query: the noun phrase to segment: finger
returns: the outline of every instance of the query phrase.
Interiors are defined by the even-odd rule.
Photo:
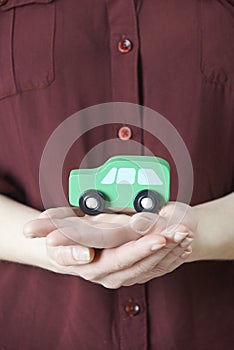
[[[52,247],[73,245],[77,245],[77,242],[75,242],[61,233],[59,230],[54,230],[47,235],[46,240],[47,245]]]
[[[41,237],[45,237],[51,232],[59,228],[62,233],[69,238],[78,243],[85,243],[84,239],[79,242],[80,235],[87,240],[88,234],[91,230],[92,236],[90,237],[91,241],[89,245],[92,246],[92,240],[98,241],[95,247],[101,248],[108,246],[113,246],[113,244],[119,245],[128,240],[128,236],[130,237],[129,240],[138,238],[139,234],[135,233],[135,235],[130,232],[123,237],[125,231],[122,231],[122,227],[128,224],[130,217],[126,215],[114,214],[100,214],[95,217],[87,216],[80,218],[76,216],[69,217],[64,219],[49,218],[32,220],[25,225],[23,231],[24,235],[29,238]],[[103,246],[99,243],[102,232],[102,229],[105,230],[109,229],[109,231],[104,233],[108,236],[108,241]],[[61,214],[68,214],[71,212],[68,210],[61,210]],[[112,232],[115,226],[114,237],[110,236],[110,229]],[[121,230],[122,234],[122,239],[120,233],[116,234],[117,229]],[[82,236],[81,230],[85,230]],[[113,241],[113,243],[110,243],[110,240]],[[124,230],[127,230],[126,226]],[[66,208],[60,208],[63,209],[68,209]],[[66,225],[68,227],[65,229]],[[104,240],[105,234],[103,238]]]
[[[168,226],[175,225],[183,224],[189,227],[194,231],[197,225],[197,219],[195,216],[194,209],[190,206],[184,203],[180,202],[169,202],[164,206],[163,206],[159,213],[159,215],[166,219],[168,223]]]
[[[47,246],[48,254],[51,260],[55,263],[62,266],[67,266],[70,268],[73,266],[81,265],[90,263],[94,258],[95,254],[95,253],[94,249],[85,247],[78,245],[74,245],[68,246],[70,245],[66,246],[57,246],[55,247]]]
[[[142,212],[143,213],[138,213],[132,216],[130,220],[130,226],[134,231],[139,233],[142,234],[150,233],[150,232],[154,231],[154,233],[158,233],[165,229],[167,225],[167,221],[162,217],[154,213]]]
[[[150,274],[155,276],[155,277],[163,275],[172,271],[179,265],[175,265],[179,262],[182,263],[184,258],[187,257],[187,253],[191,253],[192,249],[191,244],[193,240],[193,235],[189,232],[179,232],[181,233],[176,232],[174,235],[174,243],[167,244],[161,252],[161,256],[157,255],[155,262],[153,262],[154,256],[152,256],[152,261],[149,260],[149,265],[151,262],[151,267],[149,267]]]
[[[28,238],[44,237],[48,235],[49,233],[57,228],[54,222],[50,219],[34,219],[36,220],[32,220],[24,225],[23,230],[23,234]]]
[[[48,219],[54,219],[52,218],[62,219],[68,217],[84,216],[83,212],[81,211],[79,207],[61,207],[57,208],[51,208],[44,211],[39,215],[39,218]]]
[[[86,215],[81,219],[85,221],[89,224],[94,226],[98,224],[105,223],[110,224],[115,223],[123,225],[128,224],[129,220],[130,220],[130,216],[125,214],[110,214],[103,213],[93,216]],[[74,217],[70,217],[72,218],[66,218],[66,220],[73,221]]]
[[[163,231],[160,235],[161,235],[167,239],[167,243],[163,250],[157,256],[156,262],[155,266],[156,265],[160,264],[166,258],[168,259],[167,264],[168,267],[172,261],[188,247],[192,242],[194,237],[192,232],[188,230],[187,226],[182,225],[178,226],[177,225],[175,226],[171,226],[169,232],[167,229]],[[180,231],[175,231],[178,229]]]
[[[176,243],[181,242],[187,237],[193,238],[194,236],[193,232],[185,225],[181,224],[179,225],[175,224],[168,227],[167,227],[159,233],[161,235],[165,237],[169,243]]]
[[[82,277],[88,280],[95,281],[106,276],[113,272],[121,270],[136,263],[138,261],[160,249],[165,246],[166,240],[162,237],[158,236],[145,236],[140,239],[136,241],[126,243],[120,247],[111,249],[106,249],[97,252],[94,261],[89,265],[85,265],[85,267],[80,270],[79,273]]]
[[[57,219],[64,219],[71,220],[79,216],[80,208],[72,208],[62,207],[60,208],[52,208],[45,211],[40,214],[38,219],[33,220],[25,224],[23,230],[24,235],[29,238],[44,237],[57,228],[56,224],[54,220]],[[83,217],[82,220],[93,220],[93,223],[98,220],[93,219],[90,217],[87,218]],[[107,222],[108,218],[104,216],[102,219]]]
[[[137,283],[145,283],[152,279],[152,275],[153,275],[153,278],[159,277],[165,274],[166,273],[174,271],[177,268],[183,264],[190,255],[192,252],[192,247],[188,247],[178,256],[176,256],[175,260],[171,263],[170,267],[167,272],[166,272],[158,266],[156,271],[152,271],[152,273],[151,275],[144,276],[144,278],[138,279]],[[123,284],[126,285],[131,285],[137,282],[134,280],[132,280],[127,282],[129,282],[129,284]]]
[[[171,272],[176,268],[183,263],[185,258],[192,252],[192,248],[193,247],[189,246],[185,248],[181,247],[181,245],[179,245],[174,249],[161,260],[152,270],[152,272],[155,277],[164,275],[165,274]]]
[[[168,244],[161,249],[155,253],[145,257],[141,260],[136,261],[133,265],[121,270],[114,272],[113,270],[110,275],[100,276],[102,283],[107,286],[111,281],[111,283],[115,282],[114,285],[121,283],[121,285],[126,286],[131,285],[135,283],[141,283],[142,278],[147,281],[153,278],[153,277],[160,276],[172,271],[176,267],[173,265],[175,261],[179,262],[181,260],[177,260],[184,252],[190,249],[186,246],[191,243],[191,238],[189,238],[189,242],[185,240],[188,239],[186,236],[181,236],[185,238],[176,242]],[[184,234],[188,234],[188,232]]]
[[[28,238],[44,237],[46,236],[57,228],[55,221],[57,216],[63,219],[68,217],[65,215],[71,215],[72,218],[77,217],[78,211],[76,207],[74,211],[73,212],[72,208],[52,208],[40,214],[40,218],[38,219],[32,220],[24,225],[23,232],[24,236]]]
[[[190,252],[186,252],[181,248],[177,250],[177,256],[170,257],[173,262],[168,265],[163,265],[163,267],[157,265],[158,258],[155,262],[155,256],[151,255],[139,261],[134,265],[130,268],[112,273],[101,278],[96,281],[108,288],[118,288],[122,286],[129,286],[133,285],[137,283],[143,283],[147,282],[152,279],[163,275],[172,271],[182,264],[186,257],[181,258],[181,253],[186,255],[186,256],[190,254]]]
[[[98,248],[110,248],[122,245],[129,241],[135,240],[142,236],[142,235],[135,231],[129,226],[129,222],[125,223],[121,219],[116,222],[96,222],[95,225],[91,223],[87,220],[83,220],[83,218],[69,218],[69,220],[61,220],[57,219],[53,220],[53,222],[61,233],[79,244],[91,247]]]
[[[101,214],[94,217],[86,216],[81,218],[76,216],[72,216],[64,219],[58,219],[54,218],[48,219],[40,219],[32,221],[24,226],[24,232],[25,236],[30,237],[44,237],[57,228],[66,236],[79,244],[97,248],[109,248],[121,245],[131,240],[135,240],[142,236],[142,234],[149,232],[153,225],[157,225],[155,232],[162,230],[162,227],[165,227],[165,220],[159,217],[158,215],[150,213],[140,213],[131,217],[125,214]],[[66,208],[61,208],[60,215],[67,215],[71,212]]]
[[[44,211],[39,215],[39,219],[33,220],[25,224],[23,231],[24,235],[28,238],[43,237],[47,236],[50,232],[56,229],[56,224],[52,221],[56,218],[57,219],[63,219],[69,217],[85,216],[82,212],[79,207],[61,207],[57,208],[51,208]]]
[[[66,266],[84,264],[91,262],[94,259],[95,253],[94,249],[85,247],[78,245],[62,234],[57,230],[52,232],[47,236],[46,240],[47,248],[50,258],[58,264]]]

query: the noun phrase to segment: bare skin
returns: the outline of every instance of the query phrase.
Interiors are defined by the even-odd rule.
[[[40,214],[40,218],[35,219],[39,212],[27,213],[27,221],[34,218],[24,228],[24,234],[28,237],[39,237],[29,240],[23,239],[18,230],[17,237],[21,237],[21,247],[14,251],[10,242],[4,245],[5,249],[0,248],[0,257],[5,260],[20,262],[41,267],[59,273],[76,275],[109,288],[116,288],[144,282],[172,271],[186,261],[191,261],[213,259],[234,259],[234,240],[233,221],[234,195],[230,194],[229,196],[192,208],[183,204],[170,203],[162,209],[159,215],[147,213],[139,213],[134,215],[120,214],[102,214],[96,217],[82,216],[79,210],[73,210],[69,208],[61,208],[51,209]],[[8,208],[4,205],[5,211],[15,205],[15,211],[18,204],[14,203],[2,196],[1,201],[8,201]],[[30,254],[22,255],[30,241]],[[21,206],[21,217],[29,208]],[[1,240],[4,244],[4,233],[1,231]],[[11,249],[11,254],[7,255],[6,251]],[[4,206],[0,206],[1,213]],[[9,228],[10,217],[7,224]]]

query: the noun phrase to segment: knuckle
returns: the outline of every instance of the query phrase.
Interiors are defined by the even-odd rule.
[[[176,227],[176,231],[177,230],[184,232],[188,231],[188,227],[184,224],[180,224]]]
[[[134,275],[135,277],[146,273],[149,271],[149,266],[146,264],[141,262],[141,263],[138,264],[134,270]]]
[[[180,264],[180,262],[179,264],[177,260],[177,264],[174,259],[173,261],[169,262],[167,266],[163,266],[162,264],[157,266],[158,267],[154,270],[161,275],[163,275],[171,272],[175,270]]]
[[[126,287],[129,286],[135,285],[136,284],[140,284],[142,279],[143,278],[128,278],[122,285]]]
[[[118,271],[124,269],[124,268],[128,266],[127,265],[123,259],[121,257],[117,250],[116,249],[113,259],[113,269],[114,271]]]
[[[159,276],[163,275],[167,273],[167,269],[164,268],[166,267],[161,264],[159,264],[153,269],[154,275],[155,273],[158,277]]]
[[[165,259],[166,264],[168,265],[172,263],[178,256],[178,253],[172,249],[168,255]]]
[[[144,276],[145,277],[141,279],[136,283],[139,284],[143,284],[149,281],[155,277],[156,277],[154,273],[153,275],[152,271],[151,273]]]
[[[117,289],[121,287],[122,285],[121,281],[111,280],[106,280],[100,283],[106,288],[109,289]]]
[[[40,213],[39,218],[49,218],[50,216],[51,209],[48,209]]]
[[[119,271],[123,269],[124,267],[124,266],[123,262],[122,262],[118,260],[119,261],[115,261],[113,269],[113,271]]]
[[[98,276],[96,272],[92,271],[87,271],[83,272],[79,275],[83,278],[92,282],[96,282],[98,280]]]
[[[100,220],[104,220],[110,217],[110,213],[109,215],[105,213],[101,213],[93,217],[93,220],[98,220],[96,221]]]
[[[167,270],[167,272],[171,272],[175,270],[178,266],[179,265],[173,264],[169,266]]]
[[[167,243],[167,244],[164,248],[163,246],[164,254],[170,253],[169,252],[174,248],[175,244],[176,243]]]

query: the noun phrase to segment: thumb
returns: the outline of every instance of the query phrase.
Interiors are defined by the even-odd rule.
[[[161,216],[168,222],[168,226],[177,225],[182,224],[188,227],[193,231],[196,229],[198,220],[195,213],[193,208],[185,203],[177,202],[169,202],[160,210],[159,215]]]
[[[51,219],[35,219],[26,223],[23,228],[23,233],[26,238],[31,238],[46,237],[49,233],[57,228]]]
[[[138,213],[132,216],[129,223],[132,230],[138,233],[143,235],[150,232],[154,229],[155,233],[159,233],[160,232],[165,228],[167,223],[165,219],[157,214],[153,213],[145,212],[141,212],[143,213]]]

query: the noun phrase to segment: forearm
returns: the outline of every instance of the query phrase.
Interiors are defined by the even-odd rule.
[[[193,250],[194,252],[188,260],[188,261],[201,260],[230,260],[234,259],[234,192],[222,198],[203,204],[194,207],[198,220],[198,224],[193,245]]]
[[[10,199],[4,196],[0,195],[0,260],[10,261],[15,262],[43,267],[47,268],[48,262],[47,254],[46,253],[45,238],[29,239],[24,237],[23,232],[23,225],[30,220],[37,218],[39,213],[38,211]]]

